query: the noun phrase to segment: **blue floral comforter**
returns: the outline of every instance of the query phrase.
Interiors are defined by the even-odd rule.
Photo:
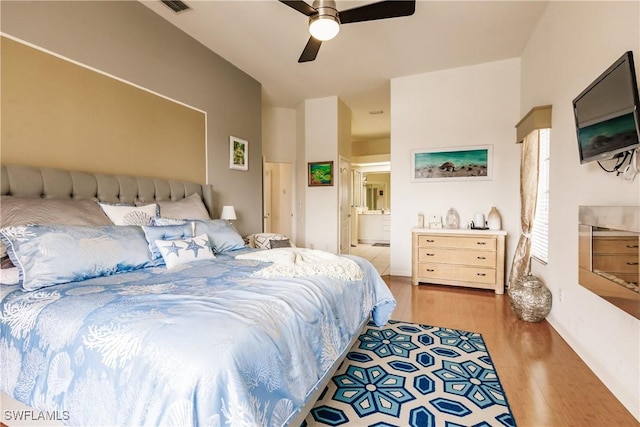
[[[228,255],[217,255],[216,259],[187,264],[173,270],[155,267],[25,292],[17,287],[1,287],[0,337],[1,389],[18,400],[39,410],[54,411],[69,425],[87,426],[122,425],[285,426],[295,417],[335,362],[346,352],[348,343],[371,313],[376,324],[384,325],[396,304],[386,285],[368,261],[351,256],[364,271],[364,280],[348,281],[321,276],[302,278],[257,278],[250,275],[270,264],[262,262],[236,259]],[[228,253],[235,256],[245,250]]]

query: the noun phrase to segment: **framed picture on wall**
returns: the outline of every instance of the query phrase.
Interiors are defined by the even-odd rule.
[[[411,182],[419,182],[455,181],[466,180],[492,180],[492,146],[487,144],[482,146],[449,147],[415,150],[411,153]]]
[[[308,162],[308,186],[333,186],[333,161],[326,161],[324,162]]]
[[[248,141],[232,136],[230,136],[229,144],[230,158],[230,169],[234,169],[244,171],[248,171]]]

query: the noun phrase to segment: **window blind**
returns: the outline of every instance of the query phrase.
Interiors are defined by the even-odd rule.
[[[545,263],[548,263],[549,223],[549,191],[550,159],[550,129],[539,129],[539,166],[538,189],[535,218],[532,232],[531,245],[531,256]]]

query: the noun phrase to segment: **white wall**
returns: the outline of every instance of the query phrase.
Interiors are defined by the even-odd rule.
[[[306,100],[296,109],[263,107],[263,151],[266,162],[290,163],[294,164],[293,182],[294,200],[292,200],[294,217],[292,235],[296,245],[311,247],[337,253],[339,245],[338,239],[339,225],[338,211],[339,169],[339,155],[350,159],[351,147],[351,112],[347,105],[336,96]],[[334,185],[325,187],[307,187],[307,168],[308,162],[334,161]]]
[[[334,186],[308,187],[306,182],[297,181],[297,185],[303,185],[305,189],[305,246],[337,253],[338,249],[338,188],[335,177],[338,166],[338,135],[339,131],[338,116],[338,97],[325,97],[327,98],[312,99],[304,101],[305,115],[305,162],[334,161]]]
[[[262,151],[265,162],[279,163],[280,167],[274,164],[269,167],[278,167],[278,172],[282,171],[282,163],[291,164],[292,170],[284,174],[278,173],[278,183],[271,185],[278,185],[272,190],[280,195],[272,199],[273,214],[279,213],[275,225],[272,219],[272,229],[288,236],[296,244],[298,228],[296,218],[297,195],[296,188],[296,172],[295,165],[297,157],[296,124],[296,109],[269,107],[263,107],[262,114]],[[280,214],[278,203],[290,204],[290,209],[284,212],[293,214],[293,218],[287,218]],[[282,191],[289,192],[282,195]]]
[[[392,275],[411,276],[411,229],[417,222],[418,213],[444,216],[449,208],[453,207],[459,212],[461,224],[470,222],[475,212],[487,214],[492,206],[496,206],[502,215],[503,229],[508,230],[507,247],[509,266],[512,249],[516,242],[519,228],[519,163],[520,149],[516,142],[514,125],[519,121],[520,59],[501,61],[393,79],[391,83],[391,165],[392,209],[390,271]],[[493,145],[493,178],[489,181],[470,181],[415,183],[410,181],[411,151],[415,149],[467,146]]]
[[[305,103],[301,103],[296,110],[296,153],[297,159],[303,159],[295,162],[294,168],[295,184],[294,188],[296,201],[294,211],[294,228],[295,242],[297,246],[305,246],[306,242],[306,193],[307,167],[305,159],[306,155],[305,134],[306,130],[305,123],[306,112]]]
[[[263,156],[267,162],[290,163],[294,163],[296,159],[296,110],[292,109],[284,108],[264,107],[262,111],[262,130]]]
[[[636,418],[640,419],[640,321],[620,310],[579,285],[577,274],[578,232],[577,227],[578,205],[640,205],[640,179],[628,182],[600,170],[597,164],[580,165],[572,111],[572,99],[627,50],[633,50],[637,73],[640,65],[640,2],[550,2],[522,56],[522,83],[520,112],[525,114],[533,105],[553,104],[550,168],[550,240],[548,265],[533,264],[533,272],[542,278],[553,294],[553,308],[548,319],[554,327]],[[563,297],[561,302],[559,296],[561,289]]]

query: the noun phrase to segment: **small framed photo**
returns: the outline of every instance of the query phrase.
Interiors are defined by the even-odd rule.
[[[308,186],[333,186],[333,161],[326,161],[324,162],[308,162]]]
[[[229,167],[236,170],[247,171],[248,169],[248,141],[232,136],[230,136],[229,145],[230,158],[229,163],[230,161]]]

